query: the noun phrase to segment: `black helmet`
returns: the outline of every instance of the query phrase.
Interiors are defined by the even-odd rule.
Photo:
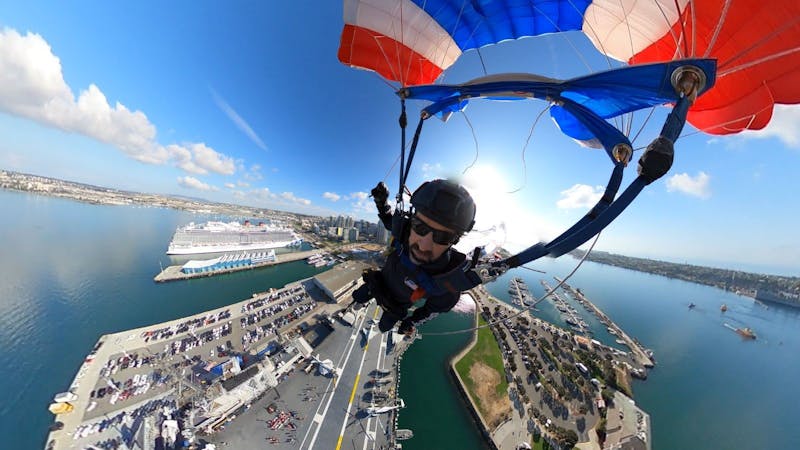
[[[411,196],[411,203],[417,211],[444,226],[462,233],[468,232],[473,228],[476,209],[475,204],[469,193],[461,186],[449,180],[437,179],[422,184]]]

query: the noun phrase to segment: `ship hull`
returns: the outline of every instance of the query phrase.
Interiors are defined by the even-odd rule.
[[[200,246],[178,247],[170,247],[167,252],[167,255],[186,255],[212,253],[261,250],[285,247],[290,245],[296,241],[290,240],[282,241],[228,244],[213,244]]]

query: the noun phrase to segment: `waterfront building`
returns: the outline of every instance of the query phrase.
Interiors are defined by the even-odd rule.
[[[650,418],[648,413],[639,408],[631,398],[616,390],[614,394],[614,403],[617,413],[608,415],[607,431],[609,430],[604,448],[624,450],[647,450],[651,448]]]
[[[331,300],[336,302],[343,301],[349,301],[348,295],[351,291],[362,283],[360,273],[369,266],[359,261],[350,261],[345,263],[338,265],[337,270],[330,270],[317,275],[313,279],[315,285],[321,289]]]

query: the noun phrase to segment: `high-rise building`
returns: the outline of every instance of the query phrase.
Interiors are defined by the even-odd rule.
[[[376,242],[380,244],[384,244],[388,243],[389,238],[390,234],[388,230],[380,224],[377,226],[376,235]]]
[[[357,228],[351,227],[353,228],[349,228],[348,235],[348,241],[351,242],[357,242],[359,234],[359,232]]]

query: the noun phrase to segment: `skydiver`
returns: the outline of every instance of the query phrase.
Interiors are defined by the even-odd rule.
[[[368,270],[363,273],[364,284],[353,292],[353,302],[350,307],[357,310],[362,308],[370,299],[375,298],[383,313],[378,325],[382,333],[390,330],[399,321],[398,332],[408,335],[414,334],[415,326],[453,308],[460,298],[461,291],[441,289],[435,281],[458,269],[466,259],[466,255],[453,248],[462,236],[473,228],[476,208],[472,197],[463,187],[449,180],[437,179],[422,184],[411,196],[411,211],[397,218],[393,215],[387,202],[389,191],[385,183],[380,182],[371,191],[382,225],[392,233],[393,243],[382,270]],[[422,299],[426,300],[408,316],[408,309]]]

